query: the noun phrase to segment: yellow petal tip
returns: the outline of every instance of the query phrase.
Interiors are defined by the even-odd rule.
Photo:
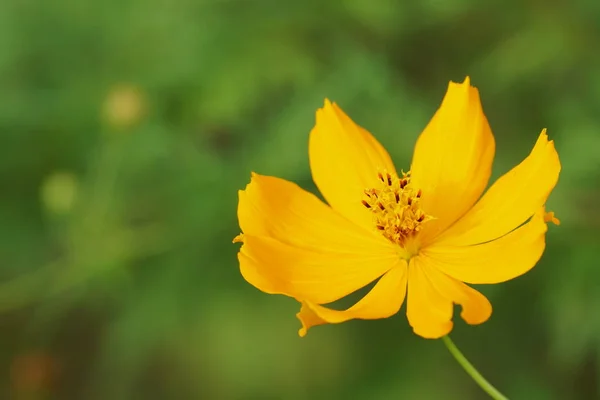
[[[560,225],[560,221],[557,217],[556,219],[554,212],[545,212],[544,217],[544,222],[549,223],[547,222],[551,222],[554,224],[558,226]]]
[[[322,109],[325,110],[326,110],[334,105],[335,103],[331,101],[327,98],[325,98],[324,101],[324,105]]]
[[[316,119],[318,124],[320,120],[321,122],[325,117],[326,119],[328,114],[329,116],[331,112],[334,111],[334,107],[335,103],[332,103],[327,97],[326,99],[325,97],[323,106],[317,109],[316,114]]]
[[[245,192],[249,190],[251,186],[252,186],[256,185],[257,179],[258,181],[261,177],[261,175],[253,171],[251,171],[250,176],[250,180],[244,189],[245,190],[240,190],[239,193]]]
[[[545,128],[543,128],[540,134],[539,138],[542,140],[547,143],[554,142],[550,140],[549,139],[547,132],[547,129]]]
[[[232,241],[232,243],[243,243],[244,239],[244,235],[245,234],[241,233],[235,237],[234,238]]]
[[[464,82],[458,82],[450,81],[449,85],[452,86],[454,85],[462,88],[465,87],[468,89],[471,87],[471,81],[469,76],[466,76],[463,81]]]
[[[425,339],[429,339],[434,340],[439,339],[447,335],[452,331],[453,327],[453,321],[447,321],[439,326],[433,326],[435,327],[430,326],[426,329],[422,329],[413,327],[413,333]]]
[[[304,309],[305,305],[303,304],[300,312],[297,313],[296,316],[301,323],[302,325],[300,329],[298,330],[298,334],[301,338],[305,337],[308,331],[308,327],[309,328],[305,322],[302,317],[302,310]]]

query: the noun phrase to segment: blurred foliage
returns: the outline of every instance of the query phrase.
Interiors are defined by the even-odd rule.
[[[489,380],[515,399],[600,399],[600,210],[600,53],[594,50],[600,38],[600,3],[594,0],[541,2],[456,0],[409,2],[386,0],[168,0],[43,1],[3,0],[0,4],[0,328],[0,399],[482,399],[484,395],[448,355],[441,342],[424,340],[412,334],[403,312],[388,320],[319,327],[300,340],[294,300],[260,294],[240,277],[232,238],[238,233],[236,215],[237,191],[249,181],[250,171],[283,177],[313,190],[307,158],[307,136],[325,96],[336,101],[388,148],[399,168],[408,167],[415,139],[439,104],[448,82],[470,76],[479,90],[497,141],[496,178],[527,155],[542,128],[547,127],[561,156],[564,171],[549,204],[563,224],[549,229],[547,254],[528,275],[506,284],[481,288],[495,306],[493,318],[483,326],[469,327],[458,321],[452,337]]]

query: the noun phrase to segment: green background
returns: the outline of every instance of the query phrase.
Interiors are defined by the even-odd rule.
[[[386,146],[399,169],[409,167],[415,140],[440,103],[449,80],[462,81],[467,74],[478,88],[497,142],[494,178],[511,168],[527,155],[544,126],[555,141],[563,166],[560,180],[548,203],[563,223],[549,228],[547,252],[534,270],[513,282],[481,288],[495,306],[491,321],[473,328],[457,319],[452,338],[485,376],[512,399],[600,399],[600,183],[600,2],[592,0],[574,2],[445,0],[412,2],[392,0],[284,1],[254,0],[53,0],[1,0],[0,5],[0,399],[334,399],[482,399],[486,397],[452,359],[441,342],[421,339],[412,333],[403,311],[388,320],[360,321],[315,328],[303,340],[297,336],[296,301],[263,294],[241,279],[232,238],[239,232],[236,215],[237,191],[248,183],[251,171],[287,178],[312,191],[306,139],[325,96],[333,100]]]

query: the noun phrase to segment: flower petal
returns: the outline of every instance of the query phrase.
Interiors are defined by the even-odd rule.
[[[427,259],[418,256],[411,259],[408,271],[408,283],[407,316],[410,324],[413,328],[414,332],[422,337],[436,339],[448,334],[452,329],[453,304],[460,304],[462,308],[461,316],[468,324],[481,324],[491,317],[492,307],[486,297],[474,289],[440,271]]]
[[[535,266],[543,253],[545,246],[545,235],[547,228],[545,221],[545,210],[541,207],[529,222],[508,234],[496,240],[482,244],[469,246],[459,246],[440,244],[434,244],[421,251],[421,257],[427,258],[446,274],[464,282],[476,284],[490,284],[503,282],[519,276],[525,273]]]
[[[421,235],[425,244],[430,241],[464,214],[478,199],[487,185],[490,175],[495,149],[495,143],[490,127],[482,109],[478,90],[470,85],[468,76],[462,84],[450,82],[447,92],[440,107],[419,138],[416,145],[411,168],[413,187],[423,190],[421,204],[425,212],[435,218],[424,226]]]
[[[328,203],[336,210],[357,224],[373,229],[372,215],[361,203],[365,189],[376,187],[380,184],[377,177],[377,173],[386,171],[395,174],[395,169],[388,153],[378,141],[367,131],[353,122],[337,105],[326,100],[324,107],[318,110],[316,114],[316,124],[310,134],[309,149],[310,165],[314,182]]]
[[[558,155],[555,149],[553,141],[549,141],[545,130],[543,130],[529,156],[524,159],[520,164],[498,179],[490,188],[476,205],[455,224],[442,234],[438,241],[445,244],[460,245],[478,244],[493,240],[513,230],[532,216],[538,209],[544,205],[550,193],[557,183],[561,167]]]
[[[278,178],[253,173],[251,181],[244,190],[239,191],[238,216],[240,227],[244,234],[256,236],[267,236],[289,245],[321,251],[358,253],[371,255],[378,252],[395,253],[393,245],[378,233],[359,227],[333,210],[314,195],[302,189],[294,183]]]
[[[452,305],[444,296],[433,288],[424,270],[414,264],[414,259],[411,260],[408,270],[407,318],[415,333],[425,338],[438,338],[447,334],[451,331],[453,326],[452,317],[453,312]]]
[[[247,188],[239,193],[238,216],[243,235],[235,239],[244,243],[238,255],[242,275],[249,283],[268,293],[277,293],[321,304],[334,301],[365,286],[379,277],[395,265],[398,259],[398,249],[382,236],[362,228],[341,216],[314,196],[290,182],[281,179],[254,174]]]
[[[400,259],[400,263],[386,273],[369,292],[359,301],[347,310],[341,311],[331,309],[310,302],[304,301],[300,311],[297,315],[303,325],[298,334],[303,338],[307,333],[308,329],[314,326],[330,323],[331,324],[344,322],[353,319],[377,319],[390,317],[398,312],[401,307],[405,297],[407,282],[407,268],[406,261]]]
[[[299,299],[321,304],[333,302],[369,284],[389,270],[397,263],[398,255],[393,254],[371,254],[354,251],[349,245],[345,252],[331,251],[325,242],[322,250],[314,248],[303,248],[289,245],[269,237],[244,234],[244,243],[238,255],[242,275],[248,282],[264,292],[274,294],[282,294]]]

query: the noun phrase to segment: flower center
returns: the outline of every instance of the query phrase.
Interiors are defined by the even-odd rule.
[[[421,191],[412,187],[410,181],[410,171],[406,173],[402,172],[402,178],[386,172],[377,174],[381,184],[378,188],[365,189],[365,198],[361,203],[372,212],[376,228],[389,240],[403,247],[420,231],[422,224],[434,218],[424,213],[420,206]]]

